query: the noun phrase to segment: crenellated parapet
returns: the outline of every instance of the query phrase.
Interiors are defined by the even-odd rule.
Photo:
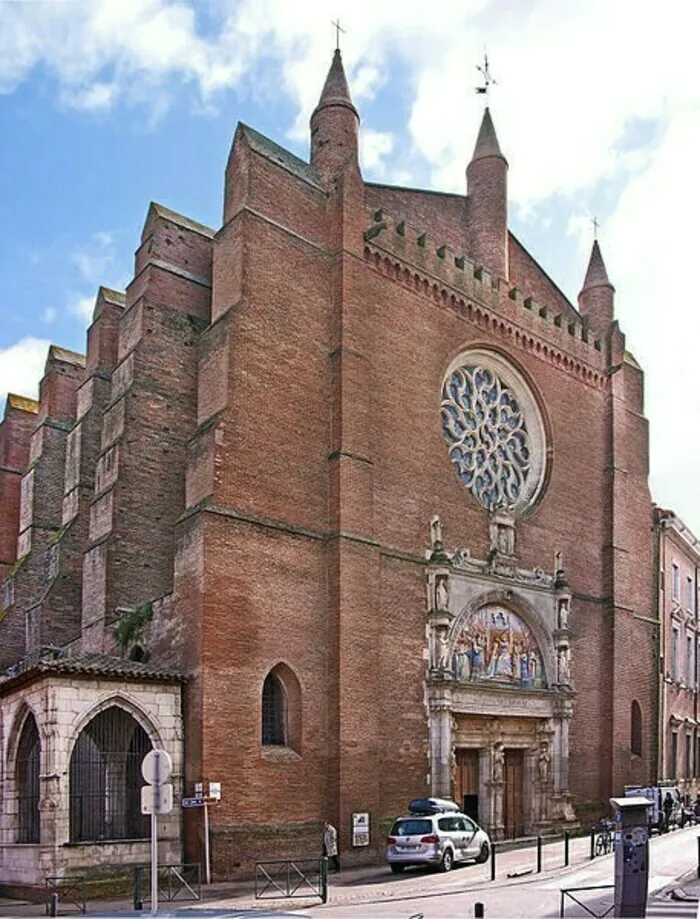
[[[530,352],[595,387],[604,386],[606,378],[606,360],[601,341],[591,335],[587,324],[539,302],[502,279],[495,278],[485,267],[477,264],[445,243],[379,209],[369,213],[370,223],[364,234],[364,259],[391,280],[429,298],[442,307],[452,309],[477,326],[502,336],[507,342]]]

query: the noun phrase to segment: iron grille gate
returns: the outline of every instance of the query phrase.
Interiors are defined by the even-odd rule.
[[[326,856],[316,859],[284,860],[255,863],[255,899],[319,897],[323,903],[327,903],[328,889],[328,860]]]
[[[112,706],[95,716],[82,731],[75,744],[70,763],[70,842],[82,842],[112,839],[143,839],[149,836],[149,818],[140,812],[141,763],[152,745],[145,731],[128,712],[117,706]]]

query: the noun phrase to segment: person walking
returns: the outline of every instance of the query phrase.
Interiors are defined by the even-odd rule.
[[[663,801],[664,823],[664,832],[668,832],[670,830],[671,818],[674,806],[672,796],[670,792],[667,792]]]
[[[323,854],[329,859],[329,864],[336,873],[340,871],[339,857],[338,852],[337,830],[332,824],[326,821],[324,824],[323,839]]]

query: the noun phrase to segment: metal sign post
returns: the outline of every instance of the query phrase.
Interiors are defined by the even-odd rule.
[[[204,844],[205,866],[205,882],[208,886],[211,882],[210,852],[209,839],[209,824],[208,805],[205,800],[204,807]]]
[[[157,815],[169,813],[173,805],[172,785],[168,781],[172,772],[172,759],[165,750],[152,749],[144,758],[141,768],[143,778],[149,784],[141,788],[141,807],[142,813],[151,815],[151,912],[153,916],[158,913],[158,867],[157,850],[158,832]]]

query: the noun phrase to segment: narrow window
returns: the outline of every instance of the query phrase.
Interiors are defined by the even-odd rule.
[[[685,776],[689,778],[692,776],[692,736],[688,731],[685,738],[686,755],[685,768]]]
[[[679,678],[679,630],[674,627],[671,634],[671,679],[677,682]]]
[[[642,718],[641,709],[638,701],[633,699],[631,709],[631,753],[640,756],[642,755]]]
[[[686,585],[687,589],[687,609],[692,612],[694,612],[694,591],[693,580],[691,577],[687,577]]]
[[[263,686],[262,703],[262,745],[286,745],[286,715],[285,694],[283,686],[279,678],[271,672],[266,678]]]
[[[41,746],[37,726],[33,715],[28,715],[23,725],[18,747],[16,766],[16,785],[18,796],[19,813],[17,842],[25,844],[40,843],[39,805],[40,789],[40,756]]]
[[[670,774],[669,778],[675,779],[677,777],[678,765],[677,759],[678,749],[678,735],[676,731],[672,731],[671,736],[670,763]]]
[[[694,683],[694,668],[693,649],[694,641],[692,636],[687,636],[686,665],[686,678],[685,682],[688,687],[692,687]]]
[[[673,563],[672,568],[672,598],[675,600],[680,600],[680,570],[677,564]]]

